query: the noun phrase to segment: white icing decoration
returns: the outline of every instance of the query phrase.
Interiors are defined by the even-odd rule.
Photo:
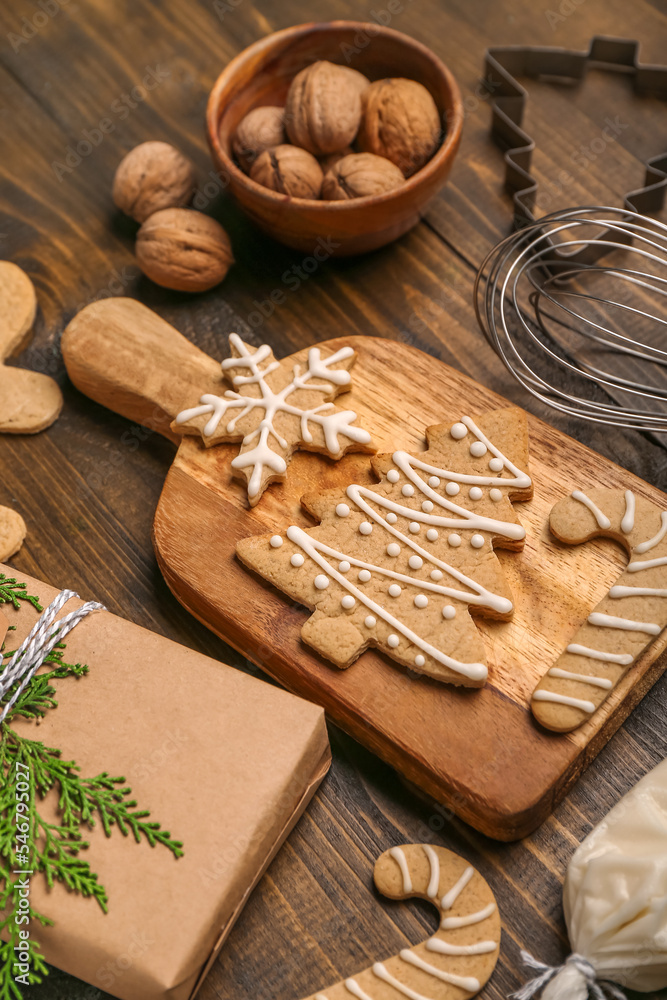
[[[402,486],[402,494],[406,497],[411,497],[414,493],[414,487],[409,483]]]
[[[470,446],[470,454],[474,457],[481,457],[485,455],[487,451],[486,445],[480,441],[474,441]]]
[[[427,890],[427,895],[432,899],[436,897],[438,893],[440,874],[440,864],[437,852],[429,845],[423,845],[424,851],[429,861],[430,869],[430,878]]]
[[[495,502],[499,502],[503,496],[502,491],[496,488],[492,488],[489,493],[491,500]]]
[[[415,521],[409,522],[409,531],[414,534],[419,533],[421,527],[419,523]]]
[[[400,554],[401,548],[397,543],[390,543],[386,549],[388,555],[392,557],[396,557]]]
[[[413,555],[408,559],[408,564],[410,568],[416,570],[420,569],[423,565],[423,561],[421,557],[417,555]]]
[[[344,573],[348,572],[351,568],[351,564],[346,560],[342,560],[339,564],[339,570]]]
[[[455,617],[456,613],[456,609],[451,605],[445,605],[442,610],[442,614],[445,619],[450,620]]]
[[[483,535],[479,534],[473,534],[470,540],[471,547],[478,549],[484,546],[485,540]]]
[[[642,570],[667,565],[667,557],[661,557],[649,560],[630,562],[627,567],[627,572],[638,572]]]
[[[372,968],[373,973],[377,978],[390,985],[409,1000],[431,1000],[431,998],[426,997],[399,981],[391,975],[382,963],[375,963]]]
[[[358,572],[358,579],[362,582],[368,582],[371,578],[371,573],[367,570],[363,569]]]
[[[429,528],[426,534],[427,539],[430,541],[435,541],[438,539],[439,535],[438,531],[434,528]]]
[[[306,445],[314,440],[308,424],[315,424],[322,428],[326,450],[333,457],[339,457],[343,450],[339,440],[340,435],[360,444],[369,444],[371,439],[367,431],[352,425],[358,415],[350,410],[337,410],[332,402],[305,410],[286,401],[294,391],[305,388],[329,394],[338,386],[348,385],[352,379],[348,370],[333,370],[332,366],[352,356],[353,348],[345,347],[323,360],[319,348],[311,348],[308,354],[308,368],[303,374],[295,364],[292,382],[276,393],[267,384],[266,376],[281,367],[278,361],[271,362],[263,370],[261,365],[270,356],[271,348],[266,344],[251,352],[237,334],[230,334],[230,343],[240,356],[229,358],[222,362],[222,371],[235,368],[248,370],[248,375],[236,374],[233,378],[234,390],[227,390],[222,397],[210,393],[202,395],[198,406],[181,411],[176,418],[176,423],[181,424],[201,416],[211,414],[203,430],[203,437],[211,437],[228,411],[237,411],[227,426],[226,433],[232,435],[238,421],[257,408],[263,409],[264,415],[258,427],[243,438],[241,452],[231,463],[233,469],[253,468],[247,489],[250,498],[258,494],[267,470],[276,475],[284,475],[287,465],[284,457],[269,446],[272,437],[283,450],[289,446],[274,428],[276,414],[285,413],[300,417],[301,439]],[[249,396],[235,390],[245,385],[257,385],[260,390],[260,396]],[[312,378],[323,380],[324,384],[310,384]],[[250,450],[243,451],[256,440],[258,444]]]
[[[358,531],[363,535],[370,535],[374,527],[368,522],[365,521],[360,523]]]
[[[593,686],[609,690],[614,686],[611,679],[575,673],[557,667],[553,667],[548,671],[548,675],[556,678],[572,680],[583,683],[587,683]]]
[[[420,594],[415,596],[414,600],[414,604],[417,608],[424,609],[428,604],[428,598],[424,594]]]
[[[454,945],[435,937],[428,940],[425,945],[427,950],[450,956],[475,955],[491,953],[496,950],[497,944],[492,941],[485,941],[479,942],[469,945]]]
[[[629,490],[625,490],[625,496],[626,508],[625,513],[621,521],[621,528],[624,533],[630,533],[634,527],[636,503],[635,497],[633,492]]]
[[[473,877],[474,873],[474,869],[470,865],[464,871],[453,887],[442,897],[441,904],[441,909],[446,910],[451,909],[461,893],[469,883]]]
[[[368,615],[365,619],[364,623],[367,628],[373,628],[376,624],[376,619],[373,615]]]
[[[393,584],[388,588],[388,592],[391,597],[396,598],[401,595],[402,589],[398,584]]]
[[[583,492],[576,490],[571,493],[572,498],[586,506],[593,515],[599,527],[605,530],[611,528],[611,523],[609,519]]]
[[[403,879],[403,892],[407,894],[412,892],[413,888],[408,864],[403,849],[399,847],[394,847],[389,850],[389,854],[397,863]]]
[[[297,567],[302,566],[305,560],[301,553],[296,553],[292,555],[290,562],[291,562],[292,566]]]
[[[533,700],[559,704],[580,709],[588,714],[592,714],[596,707],[592,702],[569,697],[569,696],[557,694],[553,692],[540,689],[533,693]]]
[[[457,533],[453,533],[448,536],[448,541],[449,545],[453,547],[457,547],[461,545],[461,537]]]
[[[359,987],[358,983],[352,977],[345,980],[344,984],[347,990],[358,1000],[372,1000],[372,998]]]
[[[493,914],[496,908],[495,903],[489,903],[486,907],[479,911],[468,916],[454,917],[448,917],[444,918],[441,924],[441,929],[454,929],[472,925],[483,921]]]
[[[644,632],[654,635],[658,635],[662,630],[658,624],[641,622],[623,618],[612,616],[597,612],[592,612],[588,618],[588,622],[593,625],[630,631]]]
[[[336,514],[340,517],[346,517],[350,514],[350,509],[348,505],[343,503],[339,503],[335,508]]]
[[[341,604],[344,609],[348,610],[353,608],[356,603],[355,598],[351,595],[344,595],[341,600]]]
[[[432,580],[437,581],[441,580],[443,576],[442,570],[437,569],[431,570],[430,576]]]
[[[450,429],[450,433],[452,437],[456,440],[460,440],[466,436],[468,432],[468,428],[462,422],[456,422]]]
[[[394,484],[399,481],[400,475],[396,469],[390,469],[387,474],[387,479],[390,483]]]
[[[314,585],[318,590],[322,590],[326,589],[329,585],[329,580],[324,574],[320,574],[315,577],[314,581]]]
[[[440,479],[435,476],[431,476],[428,481],[428,485],[436,490],[440,485]]]
[[[387,640],[388,645],[392,648],[396,648],[399,644],[400,640],[396,634],[390,634]]]
[[[503,460],[499,458],[494,457],[490,459],[488,464],[491,471],[496,472],[502,471],[504,465]]]
[[[609,596],[614,599],[618,599],[630,596],[644,596],[667,597],[667,589],[644,588],[640,587],[614,586],[609,590]]]
[[[424,666],[426,661],[425,660],[424,656],[422,654],[418,654],[415,658],[415,665],[418,667],[422,667]]]
[[[460,491],[460,487],[458,483],[454,482],[448,482],[445,488],[446,493],[451,496],[457,495]]]
[[[464,977],[445,972],[426,962],[409,949],[403,949],[400,953],[400,958],[412,965],[442,981],[473,993],[477,992],[482,988],[480,983],[475,977]]]
[[[422,504],[422,510],[427,513],[432,512],[434,506],[432,501],[426,499]]]
[[[283,542],[283,538],[279,535],[273,535],[270,540],[270,545],[275,548],[282,546]]]
[[[396,514],[395,513],[390,511],[386,515],[386,519],[389,523],[394,524],[396,523],[398,519]]]
[[[667,532],[667,511],[663,511],[661,514],[661,527],[657,534],[650,539],[639,544],[634,548],[634,553],[638,554],[642,554],[656,546],[663,538]]]
[[[593,659],[623,665],[628,665],[632,663],[634,658],[631,654],[616,654],[598,650],[580,644],[572,643],[566,647],[566,651],[571,654],[584,656]]]
[[[469,496],[473,501],[477,501],[483,497],[483,491],[478,487],[475,486],[470,488],[469,492]]]

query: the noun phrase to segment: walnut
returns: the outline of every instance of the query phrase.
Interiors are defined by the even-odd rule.
[[[325,176],[322,188],[322,197],[331,200],[343,200],[383,194],[404,185],[405,179],[401,171],[394,163],[383,157],[368,153],[348,155],[340,160]]]
[[[413,80],[399,78],[377,81],[368,88],[363,97],[364,112],[358,138],[359,149],[387,157],[399,167],[407,178],[423,166],[434,153],[441,139],[441,123],[437,107],[430,93],[424,86]]]
[[[259,155],[265,150],[285,143],[284,114],[284,108],[271,106],[262,106],[253,109],[244,117],[237,128],[232,144],[234,154],[244,172],[249,173],[253,163]]]
[[[319,158],[319,162],[323,172],[326,175],[342,158],[353,154],[354,150],[351,146],[347,146],[341,151]]]
[[[319,199],[323,176],[322,169],[314,156],[304,149],[288,144],[284,144],[265,151],[258,157],[251,169],[251,179],[274,191],[297,198]]]
[[[324,155],[340,151],[353,142],[360,126],[362,109],[360,96],[369,85],[368,80],[360,73],[347,67],[342,67],[326,61],[318,61],[298,73],[292,82],[287,96],[285,112],[286,128],[290,141],[316,155]]]
[[[159,141],[148,141],[137,146],[125,156],[117,168],[113,184],[112,195],[115,206],[141,223],[152,214],[162,209],[183,206],[189,202],[194,192],[196,182],[194,164],[171,144]]]
[[[194,210],[182,208],[170,208],[154,213],[143,224],[137,233],[136,254],[138,263],[142,271],[153,281],[161,286],[180,291],[195,292],[207,290],[221,281],[234,261],[229,238],[223,228],[212,218]]]

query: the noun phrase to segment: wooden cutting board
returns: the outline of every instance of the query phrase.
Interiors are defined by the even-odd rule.
[[[514,596],[516,613],[510,623],[479,622],[487,648],[490,676],[483,690],[466,690],[411,676],[371,649],[345,672],[331,666],[300,641],[300,629],[308,613],[244,568],[235,557],[235,544],[242,537],[311,523],[298,502],[305,493],[374,482],[366,455],[350,454],[337,463],[311,453],[294,454],[285,484],[270,487],[255,508],[249,509],[244,484],[231,477],[230,463],[239,448],[223,444],[207,450],[197,438],[181,439],[155,514],[154,543],[159,565],[172,592],[193,615],[286,687],[322,705],[332,720],[438,801],[491,838],[513,840],[535,830],[666,668],[667,631],[658,637],[589,722],[571,734],[560,735],[540,730],[527,707],[533,688],[619,574],[627,556],[610,540],[597,540],[578,547],[564,546],[549,535],[547,520],[552,504],[573,490],[598,486],[631,489],[665,508],[667,499],[661,492],[529,414],[530,470],[536,488],[533,500],[515,506],[528,535],[523,553],[498,552]],[[114,299],[89,305],[71,322],[62,339],[63,354],[72,382],[94,400],[175,440],[168,423],[184,406],[196,403],[203,386],[220,367],[155,314],[131,299]],[[440,362],[406,345],[381,339],[350,337],[325,342],[332,352],[349,343],[358,353],[351,392],[341,399],[358,413],[381,451],[424,449],[424,427],[507,405],[503,398]]]

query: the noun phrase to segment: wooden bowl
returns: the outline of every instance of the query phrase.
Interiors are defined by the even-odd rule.
[[[275,33],[251,45],[231,61],[212,87],[207,110],[207,131],[212,154],[222,180],[251,219],[277,241],[311,254],[342,256],[373,250],[396,239],[417,223],[430,200],[445,183],[460,141],[463,111],[459,89],[450,71],[428,48],[400,32],[375,24],[347,21],[299,25]],[[423,84],[433,96],[445,127],[444,140],[430,161],[398,189],[386,194],[345,201],[330,201],[294,198],[277,193],[254,182],[238,167],[233,158],[231,140],[242,117],[258,105],[284,105],[291,80],[303,67],[322,59],[353,67],[374,80],[394,76],[409,77]]]

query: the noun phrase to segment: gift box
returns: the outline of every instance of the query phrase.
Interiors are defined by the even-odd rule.
[[[323,710],[286,692],[147,631],[103,610],[87,616],[66,638],[66,661],[89,664],[87,676],[55,680],[57,706],[39,723],[17,719],[11,724],[16,732],[62,750],[63,759],[76,761],[85,777],[105,772],[124,777],[139,805],[183,844],[184,856],[177,859],[164,846],[137,842],[114,827],[108,838],[99,822],[84,834],[91,846],[82,854],[108,892],[108,914],[91,898],[83,898],[57,882],[50,890],[42,874],[31,877],[31,905],[54,921],[53,927],[30,926],[49,963],[123,1000],[187,1000],[195,995],[249,895],[316,790],[331,763]],[[16,648],[40,615],[23,601],[18,609],[4,603],[0,609],[17,631],[8,634],[7,648]],[[41,582],[21,577],[45,608],[58,592]],[[52,791],[39,807],[48,820],[57,813],[57,795]],[[16,574],[7,567],[0,567],[9,577]],[[81,604],[71,600],[67,612]]]

